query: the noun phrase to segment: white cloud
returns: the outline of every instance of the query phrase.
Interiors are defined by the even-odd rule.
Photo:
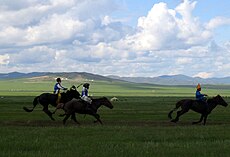
[[[192,58],[179,58],[176,60],[176,64],[188,64],[192,62]]]
[[[9,64],[9,58],[10,58],[8,54],[4,54],[6,55],[0,55],[0,65]]]
[[[33,27],[29,27],[27,30],[27,33],[25,42],[28,43],[32,44],[41,43],[48,43],[64,41],[74,36],[77,31],[77,29],[82,29],[80,28],[84,27],[84,24],[78,21],[75,21],[69,17],[64,15],[58,15],[54,14],[47,19],[42,20],[39,24],[39,25]]]
[[[138,23],[139,31],[135,34],[131,36],[127,37],[127,44],[129,44],[137,50],[139,51],[152,50],[157,50],[162,48],[165,47],[165,48],[170,47],[170,45],[173,41],[177,40],[176,37],[176,32],[178,32],[178,27],[177,27],[173,11],[172,10],[168,10],[167,5],[164,3],[158,3],[160,4],[155,4],[146,17],[141,17],[138,19]],[[167,46],[163,44],[168,43]],[[162,25],[163,22],[163,27]]]
[[[10,62],[11,64],[20,65],[26,65],[30,64],[34,66],[38,66],[35,64],[48,64],[52,62],[55,58],[56,52],[54,49],[51,49],[46,46],[37,46],[27,49],[25,49],[17,53],[13,54],[10,55]]]
[[[222,17],[216,17],[212,19],[207,23],[206,28],[209,29],[214,29],[219,27],[223,25],[230,25],[230,18]]]
[[[229,67],[230,50],[229,41],[223,44],[219,43],[215,43],[213,29],[228,23],[228,18],[222,17],[217,17],[212,19],[207,23],[202,23],[199,18],[193,15],[193,11],[199,3],[191,0],[185,0],[175,8],[169,8],[167,4],[162,2],[154,5],[145,16],[138,18],[136,26],[128,26],[123,23],[122,18],[117,19],[110,15],[120,7],[116,0],[102,0],[98,1],[90,0],[19,0],[14,3],[8,0],[4,0],[0,2],[0,40],[0,64],[4,64],[5,71],[20,71],[24,72],[39,71],[84,71],[102,74],[114,74],[126,76],[154,76],[168,74],[183,74],[206,77],[216,74],[229,74],[227,67]]]
[[[0,30],[0,37],[2,40],[0,42],[0,46],[4,46],[9,45],[13,46],[17,45],[18,42],[22,41],[23,35],[24,37],[25,32],[18,28],[10,26],[6,27]]]
[[[194,77],[209,78],[214,76],[213,73],[203,72],[201,72],[193,76]]]
[[[149,12],[147,16],[140,17],[138,20],[138,24],[139,30],[136,34],[127,37],[125,41],[127,45],[128,45],[137,51],[155,50],[170,49],[174,49],[187,48],[191,47],[195,45],[201,45],[207,43],[212,38],[212,33],[201,24],[198,18],[192,16],[192,12],[195,6],[196,2],[191,3],[190,1],[186,0],[173,10],[168,8],[166,3],[161,3],[155,4]],[[179,14],[180,16],[176,15]]]

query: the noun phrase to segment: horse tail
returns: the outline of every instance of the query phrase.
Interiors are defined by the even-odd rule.
[[[168,114],[168,118],[171,119],[172,119],[172,113],[178,109],[181,105],[181,101],[180,101],[176,103],[176,107],[169,112]]]
[[[28,107],[23,107],[23,109],[27,112],[32,112],[36,106],[39,102],[39,100],[40,96],[38,96],[34,98],[33,103],[33,108],[31,109],[26,108]]]

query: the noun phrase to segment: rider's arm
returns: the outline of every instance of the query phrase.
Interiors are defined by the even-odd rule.
[[[204,94],[201,94],[198,90],[196,93],[196,98],[198,99],[204,97]]]
[[[60,89],[64,90],[67,89],[59,84],[56,86]]]

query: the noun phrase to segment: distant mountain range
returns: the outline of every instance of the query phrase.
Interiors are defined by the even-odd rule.
[[[60,77],[64,79],[81,80],[98,80],[106,81],[110,81],[114,80],[108,77],[103,76],[89,73],[83,72],[61,72],[57,73],[49,72],[39,72],[25,73],[13,72],[11,73],[0,73],[0,80],[7,79],[21,79],[25,78],[30,79],[48,79],[52,80],[58,77]]]
[[[113,78],[126,81],[138,83],[148,83],[152,84],[169,85],[195,85],[198,83],[204,84],[219,85],[224,84],[222,85],[230,84],[230,77],[218,78],[206,78],[206,79],[198,77],[191,77],[184,75],[161,75],[163,76],[153,77],[123,77],[113,76],[109,76],[109,78]]]
[[[89,80],[110,81],[123,81],[137,83],[147,83],[151,84],[168,85],[196,85],[197,83],[206,84],[212,84],[219,85],[224,84],[222,85],[230,84],[230,77],[218,78],[208,78],[206,79],[198,77],[191,77],[183,75],[165,75],[157,77],[122,77],[110,75],[108,76],[104,76],[90,73],[82,72],[62,72],[58,73],[46,72],[39,72],[25,73],[13,72],[11,73],[0,73],[0,80],[7,79],[15,79],[28,78],[32,79],[39,78],[48,78],[53,79],[57,77],[60,77],[68,79],[76,79]]]

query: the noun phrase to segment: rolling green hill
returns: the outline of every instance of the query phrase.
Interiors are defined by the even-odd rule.
[[[150,84],[125,82],[116,80],[97,80],[79,79],[73,78],[75,79],[64,79],[61,84],[66,87],[70,87],[73,85],[77,86],[85,82],[89,82],[91,84],[90,89],[90,95],[95,96],[179,96],[194,97],[195,90],[195,86],[187,85],[189,86],[167,86]],[[0,80],[0,96],[9,95],[23,95],[32,96],[37,95],[43,92],[53,92],[53,87],[55,83],[55,79],[47,77],[38,77],[34,78],[26,78],[18,79],[4,80]],[[225,96],[230,96],[230,86],[224,85],[204,85],[202,92],[208,94],[209,96],[213,96],[219,94]],[[80,92],[82,87],[80,86],[78,89]]]
[[[57,73],[47,72],[41,72],[25,73],[13,72],[11,73],[0,73],[0,80],[18,79],[22,79],[22,78],[26,79],[30,79],[37,80],[35,79],[42,80],[55,80],[55,78],[60,77],[63,79],[68,80],[68,79],[73,80],[82,80],[80,81],[87,80],[93,80],[108,81],[117,80],[103,76],[100,75],[83,72],[61,72]]]
[[[108,82],[117,81],[123,82],[144,83],[152,84],[165,85],[197,85],[197,83],[201,83],[202,85],[206,84],[217,85],[230,85],[230,77],[218,78],[205,78],[207,79],[196,77],[191,77],[183,75],[166,75],[155,77],[122,77],[110,75],[111,76],[104,76],[96,74],[89,73],[83,72],[61,72],[57,73],[47,72],[39,72],[25,73],[13,72],[11,73],[0,73],[0,80],[19,79],[25,78],[29,78],[34,80],[38,79],[39,80],[55,80],[55,78],[60,77],[66,80],[71,79],[69,80],[82,81],[94,80],[99,81],[110,81]]]

